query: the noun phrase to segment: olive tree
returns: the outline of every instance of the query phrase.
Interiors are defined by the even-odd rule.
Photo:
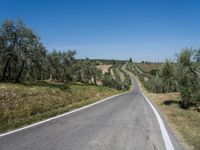
[[[192,58],[194,55],[194,51],[191,49],[185,48],[187,49],[183,49],[180,54],[177,55],[177,62],[176,77],[178,84],[179,89],[181,97],[181,102],[182,106],[187,108],[188,107],[193,103],[199,103],[200,101],[200,91],[199,76],[197,72],[197,68],[195,66],[193,60],[192,62]]]

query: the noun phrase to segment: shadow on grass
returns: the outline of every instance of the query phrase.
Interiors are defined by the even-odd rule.
[[[70,91],[70,89],[69,85],[68,85],[64,83],[53,83],[45,81],[37,81],[33,82],[28,82],[20,83],[21,85],[28,86],[40,86],[44,87],[57,88],[64,91]]]
[[[169,100],[165,100],[163,103],[164,105],[168,105],[169,106],[173,104],[175,104],[182,109],[185,109],[186,110],[191,108],[198,109],[198,108],[195,103],[190,103],[186,105],[182,102],[181,101]]]
[[[180,101],[170,100],[165,100],[163,103],[163,104],[168,105],[176,104],[180,106],[181,105]]]

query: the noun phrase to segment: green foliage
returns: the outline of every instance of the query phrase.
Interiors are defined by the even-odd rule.
[[[116,88],[116,82],[113,78],[111,74],[108,72],[106,72],[103,78],[102,83],[103,85],[109,87]]]
[[[131,79],[129,75],[121,69],[121,71],[124,75],[125,76],[125,80],[123,82],[123,89],[127,89],[126,90],[130,88],[131,84]]]
[[[123,80],[122,82],[121,79],[117,71],[117,69],[121,68],[122,65],[116,64],[112,67],[110,67],[108,72],[106,73],[105,74],[102,80],[102,84],[105,86],[113,88],[120,90],[128,90],[130,88],[131,82],[130,76],[125,72],[123,70],[119,70],[124,74],[125,78],[124,82]],[[112,77],[110,69],[113,69],[114,74],[115,78],[113,78],[113,75]]]
[[[101,80],[102,76],[102,71],[96,67],[96,63],[87,58],[86,60],[82,60],[76,61],[76,65],[75,63],[73,69],[74,71],[75,81],[77,81],[89,84],[93,84],[97,85],[97,80]]]
[[[195,51],[197,52],[196,53],[194,57],[197,62],[200,62],[200,49],[199,49]]]
[[[102,80],[102,84],[107,87],[114,88],[120,90],[126,90],[124,89],[125,87],[123,85],[123,83],[114,79],[110,73],[105,73],[105,74]]]
[[[181,98],[182,106],[187,108],[188,107],[194,103],[199,105],[200,103],[200,78],[199,73],[200,73],[194,62],[191,60],[194,54],[194,51],[191,49],[183,49],[181,53],[179,54],[178,55],[177,62],[176,79],[178,83],[179,89],[181,96]]]
[[[47,58],[47,75],[50,80],[56,80],[64,82],[67,82],[72,81],[72,77],[73,78],[71,73],[72,71],[72,64],[73,64],[75,60],[75,56],[76,52],[75,50],[71,50],[62,52],[54,50],[52,53],[48,54],[46,58]]]
[[[145,88],[147,88],[149,91],[157,93],[161,93],[165,92],[164,88],[164,84],[163,84],[162,80],[159,80],[161,79],[155,76],[153,77],[149,80],[147,81],[143,81]]]
[[[12,81],[19,82],[21,78],[28,78],[36,72],[41,72],[41,66],[42,68],[44,62],[43,59],[46,55],[46,51],[41,42],[40,43],[40,38],[29,28],[25,26],[22,22],[23,21],[17,20],[18,21],[14,22],[11,20],[5,20],[2,24],[0,28],[0,32],[1,42],[2,43],[0,51],[1,71],[0,76],[2,81]]]
[[[163,87],[163,91],[166,92],[173,92],[177,91],[177,83],[175,79],[175,75],[174,73],[175,69],[172,63],[168,60],[166,60],[166,61],[160,68],[158,74],[158,76],[162,83]]]
[[[199,106],[200,104],[200,71],[199,56],[200,50],[196,51],[192,49],[186,49],[188,48],[181,50],[180,54],[177,54],[177,63],[173,63],[168,60],[166,60],[166,62],[162,64],[158,71],[152,71],[152,73],[148,74],[149,73],[140,72],[135,64],[129,62],[128,66],[127,64],[127,69],[137,75],[147,90],[157,93],[174,92],[179,91],[181,96],[181,101],[182,107],[187,108],[193,105]]]
[[[149,74],[153,76],[158,75],[156,74],[160,71],[158,69],[154,69],[150,71]]]
[[[175,80],[174,79],[174,67],[170,61],[169,63],[168,59],[159,69],[159,70],[154,69],[147,73],[145,72],[146,73],[139,71],[139,69],[135,64],[131,63],[129,64],[129,68],[127,68],[128,70],[132,72],[139,77],[139,78],[143,83],[146,89],[147,89],[152,92],[159,93],[168,92],[172,92],[177,91],[177,85]]]
[[[97,80],[100,80],[102,75],[101,70],[97,69],[95,62],[88,59],[79,61],[75,59],[76,51],[72,50],[64,51],[54,50],[51,52],[47,53],[47,51],[41,42],[39,37],[29,28],[19,20],[15,22],[11,20],[5,20],[2,24],[0,28],[0,80],[5,82],[14,82],[44,80],[51,80],[63,82],[67,82],[78,81],[83,82],[89,84],[96,84]]]
[[[121,66],[122,65],[113,65],[115,66],[111,68],[113,68],[113,72],[116,80],[119,81],[121,81],[120,75],[119,75],[118,71]]]

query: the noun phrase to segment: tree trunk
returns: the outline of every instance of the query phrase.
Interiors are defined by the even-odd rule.
[[[94,76],[94,84],[97,85],[96,76]]]
[[[23,71],[25,63],[25,61],[23,61],[20,72],[19,73],[16,78],[15,82],[18,83]]]
[[[11,59],[9,57],[8,59],[3,70],[3,72],[2,79],[0,80],[4,81],[5,79],[6,74],[8,65],[9,65]]]
[[[8,65],[8,80],[11,80],[11,60]]]
[[[52,74],[50,74],[50,76],[49,80],[52,81]]]
[[[7,68],[10,63],[11,59],[11,54],[9,54],[8,57],[6,64],[3,70],[3,71],[2,79],[0,80],[4,81],[6,76]],[[17,40],[16,34],[12,35],[14,36],[13,39],[13,43],[5,50],[8,51],[9,51],[13,50],[16,44],[16,40]],[[10,70],[9,69],[9,71],[10,71]]]
[[[32,63],[32,61],[31,61],[27,72],[26,75],[26,79],[29,80],[30,80],[30,74]]]
[[[41,73],[40,77],[40,80],[43,80],[43,75]]]

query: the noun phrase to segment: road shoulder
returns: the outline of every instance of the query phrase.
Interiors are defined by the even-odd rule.
[[[154,96],[153,98],[152,95],[156,93],[152,93],[146,90],[143,86],[141,82],[142,81],[138,81],[138,82],[143,93],[150,101],[154,107],[155,107],[162,119],[166,128],[171,139],[175,149],[178,150],[183,150],[181,149],[188,150],[193,150],[193,148],[187,144],[187,143],[182,135],[178,130],[176,126],[170,119],[164,110],[160,108],[160,106],[155,102],[160,100],[159,99],[159,98]],[[137,78],[136,76],[135,78]]]

